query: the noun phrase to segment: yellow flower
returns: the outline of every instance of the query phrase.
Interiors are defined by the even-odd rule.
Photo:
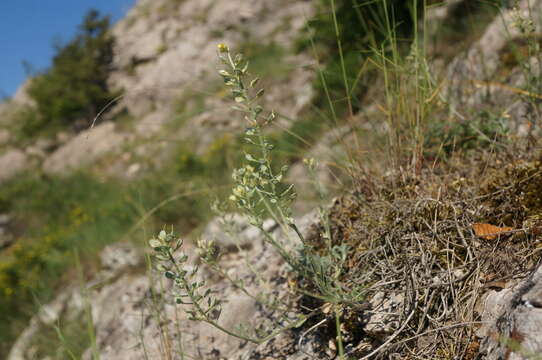
[[[227,53],[229,50],[228,46],[222,43],[221,43],[217,45],[217,48],[220,53]]]

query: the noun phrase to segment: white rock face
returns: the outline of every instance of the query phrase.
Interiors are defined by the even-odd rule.
[[[28,358],[33,338],[38,334],[42,326],[58,322],[61,316],[78,319],[83,316],[85,301],[89,304],[92,310],[93,325],[96,330],[96,340],[101,359],[112,360],[139,359],[159,359],[177,355],[182,351],[190,358],[212,359],[216,358],[237,359],[250,359],[253,351],[260,353],[270,352],[274,343],[258,346],[234,338],[205,323],[188,320],[183,306],[174,304],[174,295],[171,282],[155,273],[151,275],[143,273],[147,266],[136,249],[126,244],[118,244],[106,247],[101,256],[102,268],[86,286],[88,293],[85,297],[77,288],[67,289],[35,316],[16,342],[7,360],[22,360]],[[255,326],[277,315],[260,305],[257,297],[266,292],[266,301],[271,296],[287,298],[288,286],[282,279],[285,271],[284,261],[263,239],[262,235],[236,215],[234,222],[241,230],[238,235],[242,242],[251,244],[240,251],[230,248],[230,239],[224,241],[224,229],[217,226],[218,220],[213,220],[204,232],[205,238],[218,240],[222,253],[220,263],[223,270],[235,279],[242,279],[248,292],[255,297],[249,296],[208,268],[202,265],[197,280],[204,280],[217,292],[216,296],[224,300],[218,323],[231,330],[241,324]],[[279,240],[292,246],[297,245],[272,222],[268,221],[265,225]],[[187,240],[182,250],[189,256],[188,266],[194,266],[197,262],[195,247]],[[297,221],[301,231],[306,235],[316,216],[312,213]],[[310,359],[300,352],[292,355],[292,359]],[[92,359],[91,348],[84,353],[83,359]],[[290,344],[289,351],[295,345]],[[246,265],[250,263],[252,270]]]
[[[484,311],[482,315],[483,325],[478,334],[483,338],[481,345],[481,352],[487,360],[507,359],[512,360],[520,360],[533,358],[542,353],[542,340],[540,333],[542,326],[542,267],[538,267],[538,269],[525,279],[512,287],[498,291],[490,291],[484,303]]]
[[[542,0],[521,0],[517,9],[513,9],[506,11],[501,15],[497,16],[487,28],[481,38],[474,44],[469,49],[465,54],[461,54],[452,62],[448,68],[447,74],[450,81],[449,92],[449,98],[455,102],[466,102],[471,105],[480,103],[488,90],[488,86],[481,86],[471,83],[474,81],[483,81],[490,80],[498,68],[500,64],[499,56],[501,51],[509,41],[514,41],[520,34],[519,28],[515,25],[518,14],[527,19],[533,18],[536,33],[540,32],[542,24],[539,16],[531,16],[530,9],[539,9],[542,4]],[[470,90],[474,90],[474,95]],[[467,82],[471,82],[470,86]]]
[[[5,181],[17,175],[25,170],[29,168],[29,164],[28,159],[24,152],[17,149],[11,149],[0,155],[0,182]]]
[[[252,42],[264,46],[275,43],[288,50],[306,19],[313,11],[311,2],[300,0],[245,1],[235,0],[190,0],[179,2],[164,0],[140,0],[125,18],[116,25],[113,32],[117,39],[115,53],[115,65],[118,70],[113,73],[110,80],[111,86],[125,89],[125,96],[121,102],[137,119],[136,130],[139,137],[148,138],[159,134],[164,124],[172,121],[175,102],[184,97],[186,93],[205,94],[205,112],[186,120],[186,125],[176,130],[175,137],[187,137],[199,140],[198,149],[205,149],[218,134],[237,129],[242,125],[242,117],[230,111],[230,101],[209,92],[209,85],[221,82],[216,73],[218,67],[216,49],[218,43],[225,42],[236,52],[243,43]],[[311,63],[310,57],[299,55],[284,59],[292,69],[288,78],[268,86],[266,100],[272,108],[276,108],[289,117],[295,118],[301,109],[307,105],[312,95],[312,80],[315,74],[303,66]]]
[[[10,132],[6,129],[0,129],[0,146],[7,144],[10,138]]]
[[[115,26],[113,33],[116,37],[115,64],[119,70],[113,76],[111,80],[112,85],[125,88],[127,93],[124,100],[133,114],[139,116],[149,111],[148,102],[164,103],[170,101],[173,93],[187,87],[191,87],[204,77],[215,77],[216,63],[216,45],[221,42],[226,42],[234,48],[244,41],[249,40],[257,41],[264,45],[275,41],[286,47],[290,46],[297,33],[313,10],[308,1],[273,0],[269,1],[259,0],[250,2],[235,0],[193,0],[178,2],[166,0],[140,0],[125,18]],[[285,22],[288,26],[288,31],[277,31]],[[125,70],[130,67],[134,69],[127,75]]]
[[[216,94],[217,84],[221,81],[217,73],[216,45],[224,41],[236,52],[242,44],[253,44],[264,47],[273,43],[291,53],[289,49],[306,20],[314,12],[312,2],[304,0],[261,0],[253,1],[231,0],[139,0],[127,16],[115,25],[112,32],[116,40],[114,52],[114,69],[110,77],[110,85],[116,89],[123,89],[125,95],[111,113],[124,108],[135,120],[129,137],[114,131],[111,124],[98,126],[71,139],[57,139],[58,150],[50,154],[32,146],[28,153],[35,160],[42,163],[43,170],[48,173],[61,174],[81,167],[90,166],[106,156],[115,156],[123,145],[129,148],[145,146],[146,160],[159,167],[168,152],[158,140],[165,138],[172,144],[187,138],[197,141],[195,151],[202,153],[217,138],[229,131],[237,131],[244,126],[242,116],[230,110],[231,103],[226,93]],[[312,81],[315,73],[307,67],[312,61],[310,56],[302,55],[284,57],[284,62],[290,70],[280,79],[263,79],[272,83],[267,87],[266,106],[294,119],[312,98]],[[180,127],[166,128],[179,114],[175,112],[179,101],[191,102],[193,94],[204,94],[204,111],[188,116]],[[19,90],[10,102],[0,106],[0,122],[19,105],[33,105],[26,92],[30,79]],[[106,174],[123,177],[133,163],[119,160],[110,164],[114,169],[103,169]]]
[[[46,173],[55,174],[61,174],[81,168],[90,164],[107,154],[119,149],[127,139],[127,135],[115,132],[115,124],[111,123],[103,123],[93,128],[80,133],[54,152],[47,158],[43,164],[43,169]]]

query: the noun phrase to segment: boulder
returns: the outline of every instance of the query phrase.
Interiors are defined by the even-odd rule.
[[[483,326],[478,330],[478,335],[482,337],[480,352],[489,360],[505,359],[510,360],[525,360],[535,358],[542,353],[542,339],[541,335],[542,325],[542,265],[523,280],[508,288],[498,291],[492,290],[488,293],[484,302],[484,309],[482,315]]]
[[[6,145],[9,141],[10,137],[10,132],[6,129],[0,129],[0,146]]]
[[[269,344],[256,345],[233,337],[203,322],[190,321],[183,305],[176,305],[171,281],[154,272],[146,273],[147,267],[137,249],[128,244],[110,245],[101,252],[101,270],[86,284],[84,293],[80,288],[69,288],[60,293],[54,301],[42,307],[42,311],[32,318],[28,328],[23,331],[11,351],[8,360],[24,360],[31,354],[33,340],[44,326],[50,326],[61,319],[78,319],[84,316],[85,303],[90,306],[100,359],[110,360],[168,358],[182,351],[186,356],[207,359],[250,359],[258,354],[269,353],[275,344],[288,343],[288,348],[281,351],[291,353],[294,359],[308,359],[304,352],[297,351],[292,336],[287,332]],[[224,301],[218,322],[223,327],[234,331],[239,325],[258,326],[278,316],[268,307],[261,305],[263,300],[287,298],[288,290],[287,284],[282,280],[287,267],[276,251],[264,240],[263,236],[238,215],[233,215],[234,226],[240,231],[239,238],[250,246],[239,249],[232,246],[232,240],[226,236],[218,218],[211,221],[203,232],[205,239],[216,241],[221,248],[220,266],[233,279],[244,281],[246,292],[229,282],[220,274],[201,264],[196,281],[204,280],[216,292],[215,296]],[[265,227],[271,234],[291,248],[295,246],[290,235],[285,233],[273,221],[266,221]],[[200,263],[195,246],[187,239],[182,250],[190,257],[186,266],[192,268]],[[298,224],[303,234],[309,232],[316,216],[311,213],[299,219]],[[91,348],[83,354],[83,359],[93,359]]]
[[[97,161],[106,155],[119,150],[127,139],[127,135],[119,133],[115,131],[115,124],[108,122],[95,126],[94,128],[81,132],[55,151],[43,162],[43,171],[50,174],[64,174],[87,166]]]
[[[0,183],[10,179],[15,176],[28,169],[30,164],[27,157],[24,152],[17,149],[11,149],[0,155]]]

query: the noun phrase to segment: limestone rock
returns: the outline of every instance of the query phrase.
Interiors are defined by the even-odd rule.
[[[0,182],[6,181],[24,171],[29,168],[30,164],[27,157],[24,152],[17,149],[11,149],[0,155]]]
[[[189,321],[184,306],[174,304],[171,282],[155,273],[148,274],[144,272],[147,267],[136,249],[126,243],[106,247],[101,254],[102,268],[86,286],[87,294],[83,294],[77,289],[66,289],[51,303],[43,307],[41,312],[33,318],[12,349],[8,360],[24,360],[31,354],[31,343],[41,328],[58,320],[60,315],[75,318],[83,316],[84,304],[88,303],[91,309],[93,325],[96,330],[96,340],[101,359],[112,360],[162,358],[177,354],[182,350],[186,356],[207,359],[249,359],[253,355],[267,353],[273,346],[289,340],[283,336],[266,347],[252,344],[232,337],[206,323]],[[231,330],[242,324],[256,327],[275,315],[261,306],[261,295],[264,290],[266,299],[270,296],[281,298],[287,295],[287,285],[281,280],[285,267],[284,262],[269,244],[265,243],[261,234],[250,226],[239,216],[235,216],[235,223],[240,232],[240,238],[251,242],[251,246],[242,250],[243,254],[225,251],[220,259],[222,268],[234,279],[243,279],[248,295],[209,269],[202,267],[197,280],[205,280],[208,284],[224,302],[218,323]],[[223,240],[223,231],[219,224],[219,219],[214,219],[204,231],[205,236],[216,240],[221,244],[228,246],[230,240]],[[268,221],[265,226],[278,240],[286,244],[293,241],[272,222]],[[198,261],[195,247],[185,240],[183,251],[189,255],[189,266],[195,266]],[[312,213],[299,219],[298,225],[304,234],[310,230],[314,217]],[[292,353],[291,359],[309,359],[306,355],[295,348],[295,342],[289,341],[290,346],[283,351]],[[89,348],[82,359],[92,359],[92,352]],[[292,248],[297,244],[289,244]]]
[[[404,294],[390,294],[382,292],[378,292],[373,295],[369,301],[371,311],[366,314],[364,330],[367,334],[375,338],[381,338],[391,334],[395,330],[399,327],[400,324],[401,312],[404,301]]]
[[[0,147],[7,144],[9,142],[10,138],[10,132],[6,129],[0,129]]]
[[[490,291],[485,301],[482,319],[484,324],[478,333],[483,339],[481,343],[481,353],[485,355],[487,360],[507,359],[512,360],[518,360],[529,359],[542,353],[542,338],[540,332],[542,328],[542,265],[537,270],[514,286],[500,291]]]
[[[118,151],[127,139],[127,135],[122,134],[115,131],[115,124],[108,122],[99,125],[89,130],[83,131],[52,153],[43,163],[43,169],[46,173],[55,174],[64,173],[78,169],[88,165],[99,159],[103,156],[112,152]]]
[[[209,222],[201,236],[202,239],[214,242],[217,247],[224,253],[229,252],[236,252],[240,249],[250,249],[255,242],[259,241],[262,235],[258,229],[250,225],[242,215],[237,214],[227,215],[224,218],[218,217]],[[265,229],[272,231],[278,227],[275,221],[270,220],[263,224]]]
[[[221,80],[217,74],[216,45],[221,42],[227,42],[235,52],[243,45],[253,44],[263,47],[278,44],[288,53],[299,31],[314,11],[314,4],[305,0],[261,0],[250,2],[238,0],[190,0],[182,1],[160,0],[138,0],[126,17],[113,26],[112,32],[115,37],[114,64],[109,81],[111,88],[123,90],[124,95],[103,118],[107,121],[114,118],[119,109],[125,109],[133,118],[134,131],[129,137],[114,130],[112,124],[104,124],[82,132],[72,137],[63,133],[57,137],[55,146],[60,146],[51,154],[39,146],[30,145],[26,152],[35,160],[42,163],[42,169],[48,174],[58,174],[93,165],[109,153],[114,152],[122,145],[129,147],[144,146],[147,154],[143,160],[158,168],[179,142],[185,139],[198,140],[193,145],[197,154],[203,153],[224,131],[239,131],[244,125],[242,116],[230,110],[230,100],[216,93],[216,83]],[[289,76],[269,77],[271,84],[267,86],[266,107],[279,110],[293,120],[311,100],[314,73],[308,66],[313,60],[309,54],[286,55],[281,60]],[[193,94],[205,94],[204,111],[190,115],[178,126],[174,123],[179,115],[179,103],[190,101]],[[12,100],[0,106],[0,122],[18,106],[32,105],[32,101],[26,92],[30,79],[18,91]],[[125,178],[136,176],[132,167],[131,175],[124,176],[133,163],[114,160],[99,164],[100,169],[109,176]],[[168,139],[168,146],[164,148],[157,139]]]
[[[497,15],[493,21],[486,29],[484,33],[478,41],[470,47],[466,54],[462,54],[456,57],[449,66],[447,72],[450,85],[448,88],[449,94],[449,98],[456,102],[461,103],[466,102],[472,105],[479,104],[488,90],[487,86],[478,87],[478,89],[472,85],[468,86],[464,85],[469,81],[483,81],[491,79],[500,64],[499,54],[508,42],[517,38],[520,34],[518,27],[514,24],[516,20],[517,14],[515,9],[510,9],[501,14]],[[518,10],[520,15],[526,18],[533,18],[536,31],[540,31],[541,25],[539,17],[535,17],[530,16],[530,9],[538,9],[542,4],[542,0],[523,0],[519,2]]]

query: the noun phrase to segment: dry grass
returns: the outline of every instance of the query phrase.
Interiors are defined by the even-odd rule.
[[[542,204],[542,164],[539,157],[519,158],[523,151],[509,149],[496,154],[481,152],[468,157],[457,156],[447,164],[416,177],[398,171],[336,200],[330,212],[334,242],[350,244],[350,259],[344,280],[346,286],[362,283],[367,285],[369,302],[357,310],[351,310],[343,314],[346,350],[356,358],[386,359],[395,358],[424,359],[473,359],[478,351],[478,344],[475,333],[480,324],[480,298],[490,289],[499,289],[524,276],[537,266],[540,259]],[[487,222],[497,225],[505,225],[521,230],[489,240],[477,238],[472,229],[472,223]],[[379,334],[366,329],[367,322],[377,314],[390,331]],[[319,331],[323,337],[332,338],[334,332],[331,326],[321,326]],[[385,307],[386,300],[399,298],[395,308]],[[317,249],[322,244],[315,231],[311,241]],[[301,302],[304,306],[315,307],[323,304]],[[376,298],[384,299],[380,308],[375,302]],[[317,324],[320,318],[315,320],[309,325]]]

